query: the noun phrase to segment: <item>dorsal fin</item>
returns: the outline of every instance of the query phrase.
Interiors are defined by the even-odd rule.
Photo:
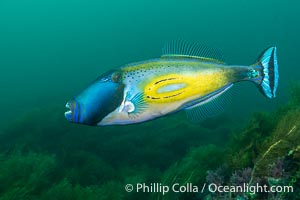
[[[222,53],[216,49],[195,43],[190,43],[184,40],[175,40],[166,44],[162,49],[162,56],[160,57],[183,57],[201,59],[202,61],[220,63],[225,63],[225,61],[224,57]]]

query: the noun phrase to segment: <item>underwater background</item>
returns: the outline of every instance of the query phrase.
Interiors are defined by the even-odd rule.
[[[77,199],[233,199],[300,199],[300,145],[300,71],[298,62],[300,41],[300,2],[295,0],[284,1],[276,0],[253,1],[241,0],[203,0],[171,1],[145,0],[141,1],[51,0],[0,0],[0,83],[1,87],[0,110],[0,200],[40,199],[44,200]],[[213,46],[222,50],[229,64],[252,64],[263,50],[272,45],[277,46],[280,79],[276,98],[270,100],[264,97],[252,83],[241,83],[233,98],[233,102],[229,109],[221,114],[197,124],[189,122],[183,112],[145,123],[125,126],[92,127],[68,123],[64,116],[66,102],[104,72],[127,63],[158,57],[165,42],[180,38]],[[291,185],[295,190],[291,193],[261,193],[253,195],[246,193],[169,193],[164,195],[160,193],[126,192],[124,188],[126,184],[149,183],[161,183],[169,186],[177,182],[181,184],[192,183],[199,186],[205,183],[217,183],[225,185],[233,185],[241,183],[264,183],[268,185]]]

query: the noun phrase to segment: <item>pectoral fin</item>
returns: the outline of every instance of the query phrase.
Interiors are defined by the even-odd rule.
[[[125,97],[124,101],[123,102],[120,107],[120,112],[123,112],[129,114],[127,115],[134,118],[136,117],[146,109],[148,108],[148,106],[144,98],[144,97],[143,93],[136,93],[135,95],[130,98]]]

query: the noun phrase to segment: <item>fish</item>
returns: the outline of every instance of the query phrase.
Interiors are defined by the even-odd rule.
[[[279,76],[276,46],[272,46],[263,51],[255,62],[250,65],[232,65],[226,64],[223,54],[214,48],[179,40],[168,43],[164,46],[161,57],[138,62],[130,63],[106,72],[100,76],[85,89],[76,96],[67,102],[65,116],[67,120],[73,123],[82,124],[93,126],[120,125],[134,124],[144,122],[172,114],[181,111],[186,111],[189,119],[196,122],[220,112],[229,98],[233,85],[246,81],[254,83],[265,97],[271,99],[276,97]]]

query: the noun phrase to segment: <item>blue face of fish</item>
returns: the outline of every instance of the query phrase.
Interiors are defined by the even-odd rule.
[[[121,103],[123,98],[123,94],[124,86],[121,81],[121,75],[119,71],[111,71],[106,73],[101,76],[77,96],[67,102],[66,107],[68,110],[65,114],[66,119],[71,122],[76,123],[91,125],[96,125],[105,117],[110,113],[116,109]]]

